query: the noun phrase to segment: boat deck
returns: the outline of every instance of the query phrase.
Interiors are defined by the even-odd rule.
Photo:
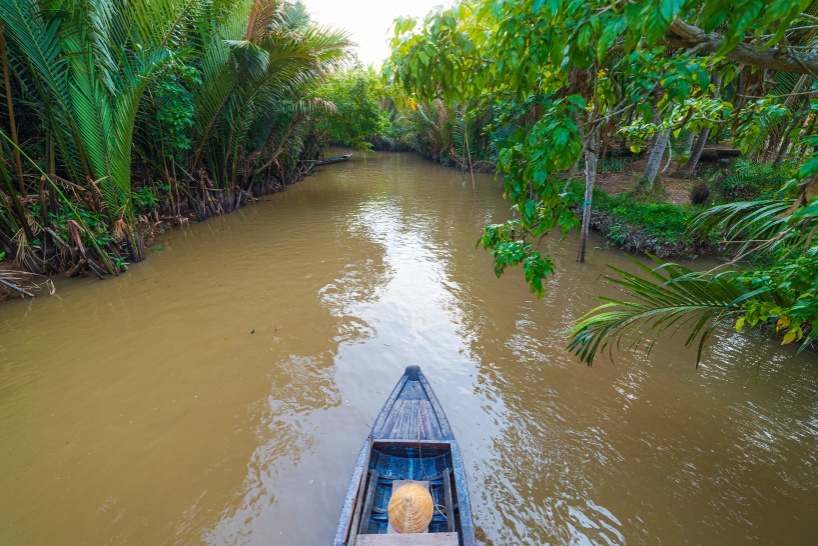
[[[396,386],[373,427],[372,436],[378,440],[388,439],[440,441],[450,441],[454,439],[451,428],[433,392],[422,375],[409,375]]]

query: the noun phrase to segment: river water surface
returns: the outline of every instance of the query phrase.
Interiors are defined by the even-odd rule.
[[[329,545],[358,449],[387,395],[408,364],[421,364],[449,417],[465,458],[479,539],[487,545],[594,544],[805,544],[818,542],[818,368],[815,356],[780,347],[762,334],[744,339],[724,329],[714,340],[697,370],[694,353],[675,338],[648,356],[623,352],[588,369],[566,351],[565,327],[595,304],[594,296],[618,292],[602,280],[606,263],[627,267],[628,261],[615,249],[592,248],[585,265],[575,263],[576,239],[546,242],[560,269],[543,301],[530,296],[518,270],[495,279],[488,254],[474,248],[483,224],[507,218],[501,185],[488,175],[477,175],[476,190],[456,172],[407,154],[375,154],[327,167],[286,191],[226,216],[164,234],[151,256],[119,279],[57,281],[57,296],[0,306],[0,545],[91,544],[139,545],[180,544]]]

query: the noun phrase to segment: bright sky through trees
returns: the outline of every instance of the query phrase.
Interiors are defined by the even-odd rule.
[[[304,0],[310,12],[318,23],[350,31],[354,42],[358,44],[356,51],[359,58],[366,65],[374,64],[377,68],[391,53],[386,41],[390,36],[389,32],[394,19],[399,16],[424,16],[435,7],[442,5],[448,8],[453,4],[453,0],[412,0],[408,2],[404,0],[348,0],[343,2],[336,0]]]

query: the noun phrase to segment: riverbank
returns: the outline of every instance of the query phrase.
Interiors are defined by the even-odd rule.
[[[142,261],[148,256],[147,251],[154,246],[157,235],[169,229],[177,228],[200,222],[235,211],[262,197],[286,191],[287,187],[303,180],[312,170],[312,164],[302,162],[300,166],[253,183],[247,189],[237,188],[232,191],[226,189],[222,191],[203,186],[201,192],[185,192],[183,196],[169,188],[161,188],[151,182],[139,187],[152,188],[151,198],[135,211],[135,239],[139,241],[140,253],[136,252],[123,237],[122,254],[117,254],[114,272],[117,276],[134,264]],[[37,260],[31,255],[24,255],[21,263],[7,259],[0,259],[0,279],[7,283],[0,282],[0,303],[10,299],[34,297],[41,291],[37,278],[49,279],[53,274],[72,278],[96,276],[100,280],[112,276],[98,257],[90,252],[90,246],[78,232],[75,237],[60,238],[62,253],[53,247],[47,259]],[[10,256],[10,250],[0,239],[0,258]],[[48,237],[47,231],[42,237]],[[126,257],[133,261],[125,261]]]
[[[30,296],[30,292],[33,288],[31,281],[31,275],[14,266],[12,262],[3,260],[0,264],[0,303],[1,303],[12,297],[20,297],[24,298]],[[0,253],[1,258],[3,253]]]
[[[591,228],[604,238],[606,242],[627,251],[641,254],[650,253],[662,259],[694,259],[700,256],[718,256],[721,252],[716,238],[703,238],[691,235],[687,232],[686,225],[689,220],[707,208],[688,204],[678,204],[667,201],[650,201],[635,199],[627,193],[612,194],[601,187],[596,187],[594,191],[590,224]],[[581,182],[577,181],[572,184],[572,190],[579,196],[583,188]],[[582,210],[578,206],[577,215],[582,216]]]
[[[661,187],[660,194],[650,199],[634,197],[630,194],[644,169],[645,159],[612,159],[603,163],[595,185],[590,223],[590,228],[603,237],[605,242],[629,252],[641,254],[649,253],[663,259],[694,259],[701,256],[720,256],[721,250],[715,238],[702,239],[688,234],[685,225],[688,220],[705,210],[706,206],[691,205],[691,192],[693,187],[703,181],[700,177],[678,177],[671,174],[659,174],[657,185]],[[468,175],[468,166],[447,158],[437,158],[414,152],[424,159],[455,168]],[[584,192],[584,175],[580,171],[568,188],[579,203]],[[473,165],[473,171],[487,173],[496,171],[496,164],[484,161]],[[582,208],[578,206],[576,210],[578,217],[582,217]]]

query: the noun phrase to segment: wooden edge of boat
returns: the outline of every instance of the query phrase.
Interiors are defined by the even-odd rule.
[[[365,441],[360,451],[354,467],[354,470],[350,480],[341,514],[339,518],[339,524],[336,530],[336,534],[333,542],[333,546],[343,546],[346,542],[349,532],[354,509],[357,505],[357,499],[361,492],[363,478],[365,475],[365,466],[368,466],[368,458],[372,443],[370,435]],[[342,526],[340,522],[347,522]]]
[[[456,441],[452,440],[451,445],[452,470],[454,474],[454,482],[457,486],[460,521],[462,542],[463,546],[476,546],[475,532],[468,488],[468,484],[459,447]]]

